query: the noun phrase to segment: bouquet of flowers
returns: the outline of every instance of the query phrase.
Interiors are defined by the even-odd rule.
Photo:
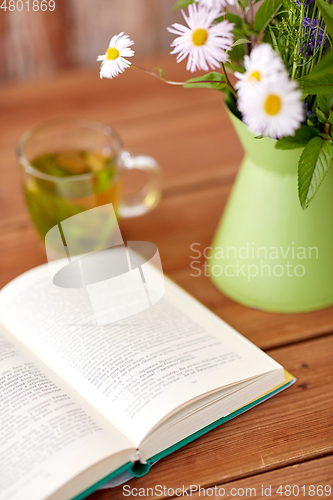
[[[123,32],[113,37],[105,54],[98,57],[101,62],[100,77],[113,78],[130,66],[143,70],[170,84],[182,85],[186,87],[207,87],[226,93],[226,103],[232,113],[242,120],[258,138],[269,137],[276,140],[276,149],[303,149],[298,166],[299,199],[303,209],[307,208],[318,190],[333,161],[333,50],[333,0],[266,0],[257,8],[257,0],[178,0],[176,7],[181,8],[185,24],[176,23],[166,29],[176,36],[171,45],[173,54],[177,54],[177,63],[187,58],[187,69],[192,73],[198,70],[208,71],[207,74],[181,82],[172,82],[166,79],[162,69],[150,71],[132,64],[128,59],[135,54],[131,47],[134,42]],[[237,81],[233,86],[229,77],[230,72],[235,75]],[[233,12],[228,12],[231,5]]]

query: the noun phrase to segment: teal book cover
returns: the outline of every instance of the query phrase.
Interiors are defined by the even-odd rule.
[[[106,488],[108,482],[126,473],[123,480],[119,480],[118,484],[113,483],[111,487],[122,484],[131,479],[141,477],[147,474],[153,464],[162,459],[190,443],[203,435],[243,413],[247,411],[284,390],[293,384],[297,380],[290,373],[284,370],[285,376],[284,382],[257,398],[251,401],[246,405],[239,408],[227,415],[217,420],[187,437],[164,450],[152,457],[145,463],[135,462],[137,463],[128,462],[118,469],[74,498],[71,500],[82,500],[101,487]]]

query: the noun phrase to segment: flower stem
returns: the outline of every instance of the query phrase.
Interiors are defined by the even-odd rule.
[[[301,20],[298,32],[297,41],[296,46],[294,50],[293,60],[293,64],[291,76],[292,79],[295,79],[296,73],[296,71],[298,67],[299,56],[300,48],[300,40],[302,29],[302,22],[304,15],[303,7],[303,3],[301,3],[301,9],[300,18]]]
[[[223,63],[221,63],[222,68],[224,76],[225,76],[227,86],[233,94],[236,99],[237,97],[237,96],[236,92],[227,75],[227,73],[225,67]]]
[[[131,67],[142,71],[164,82],[165,83],[172,85],[182,86],[187,82],[178,82],[172,81],[165,79],[162,75],[158,74],[155,72],[139,66],[132,64],[131,63]]]
[[[328,135],[330,134],[330,125],[329,123],[325,123],[323,128],[323,132]]]
[[[327,32],[326,29],[326,25],[325,28],[323,30],[323,37],[318,56],[317,63],[318,64],[322,57],[325,41],[326,36]]]
[[[170,85],[183,86],[186,84],[190,84],[192,83],[193,85],[201,83],[201,82],[206,84],[207,80],[199,80],[199,79],[194,82],[184,81],[186,82],[181,82],[171,81],[166,79],[160,74],[158,74],[154,71],[132,64],[131,63],[131,67],[142,71],[156,78],[165,83]],[[226,84],[227,86],[231,91],[234,95],[236,97],[237,97],[236,93],[234,89],[227,76],[227,74],[224,66],[221,62],[222,66],[224,75],[226,80]],[[209,80],[209,83],[216,83],[221,84],[221,80]]]

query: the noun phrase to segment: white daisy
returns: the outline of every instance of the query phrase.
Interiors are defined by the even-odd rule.
[[[218,8],[221,9],[227,7],[228,3],[230,5],[235,5],[235,0],[195,0],[195,2],[206,7],[208,9]]]
[[[274,51],[270,45],[264,43],[254,48],[251,52],[249,56],[244,56],[244,61],[245,73],[241,73],[235,72],[235,75],[239,80],[234,87],[239,91],[245,89],[250,86],[273,79],[277,73],[284,71],[284,66],[281,59]]]
[[[98,56],[97,60],[102,62],[100,72],[100,78],[112,78],[123,72],[127,68],[132,64],[124,57],[130,57],[134,55],[134,51],[128,47],[135,43],[127,36],[122,32],[117,35],[113,36],[111,40],[108,48],[105,54]]]
[[[301,100],[302,96],[301,91],[297,89],[297,85],[295,81],[290,80],[288,76],[283,72],[276,77],[274,82],[272,81],[261,82],[257,85],[249,87],[241,93],[238,99],[238,108],[242,114],[243,122],[254,132],[276,139],[286,136],[294,135],[295,131],[299,128],[304,119],[304,108]]]
[[[174,49],[171,54],[178,53],[177,63],[188,57],[187,65],[187,69],[193,72],[199,69],[207,71],[209,66],[213,69],[218,67],[229,59],[226,51],[230,50],[234,40],[233,34],[231,32],[235,25],[225,20],[218,23],[214,23],[215,19],[219,17],[221,13],[219,9],[214,9],[208,10],[203,6],[194,4],[190,4],[188,8],[188,16],[182,11],[183,16],[188,26],[188,27],[177,23],[173,24],[171,28],[167,28],[169,32],[179,36],[170,44]]]

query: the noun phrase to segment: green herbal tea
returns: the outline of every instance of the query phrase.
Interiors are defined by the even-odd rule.
[[[54,179],[40,178],[36,175],[29,174],[25,181],[24,190],[27,203],[33,221],[43,239],[47,232],[58,223],[83,211],[107,204],[112,203],[116,213],[120,203],[122,188],[121,177],[117,168],[116,161],[114,157],[104,155],[100,152],[80,150],[82,151],[65,151],[54,153],[44,154],[34,159],[30,164],[38,171],[53,176]],[[100,218],[94,222],[94,228],[78,227],[76,236],[79,242],[88,235],[104,232],[108,230],[104,221]],[[76,178],[72,176],[81,176],[85,174],[91,174]]]

